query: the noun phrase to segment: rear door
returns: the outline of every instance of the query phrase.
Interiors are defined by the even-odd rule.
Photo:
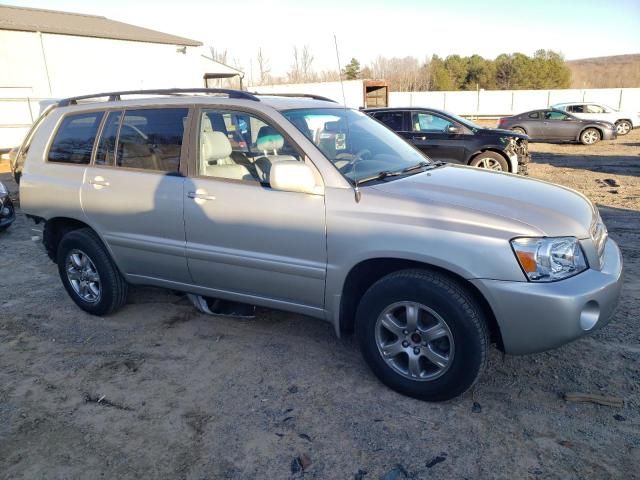
[[[521,122],[524,126],[528,135],[533,139],[542,139],[546,138],[544,128],[544,115],[545,111],[533,111],[523,115],[519,118],[523,118]]]
[[[414,145],[433,159],[446,162],[463,163],[466,158],[465,140],[466,130],[463,126],[459,125],[448,118],[435,112],[413,111],[410,116],[410,126],[409,130],[410,140]],[[452,133],[449,132],[449,127],[458,127],[458,133]]]
[[[182,283],[190,283],[185,253],[185,239],[183,213],[183,187],[185,180],[180,171],[181,159],[185,154],[186,144],[183,148],[184,129],[189,113],[189,108],[143,108],[109,111],[104,120],[91,165],[87,168],[81,192],[82,205],[89,222],[99,233],[111,251],[119,267],[125,274],[137,276],[143,279],[159,279]]]

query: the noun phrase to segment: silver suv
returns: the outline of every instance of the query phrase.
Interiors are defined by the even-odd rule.
[[[317,98],[253,95],[238,90],[170,91],[143,92],[147,97],[123,99],[125,92],[62,100],[37,122],[18,154],[26,157],[20,187],[22,209],[38,222],[44,222],[43,244],[58,268],[65,289],[80,308],[94,315],[108,315],[125,304],[128,284],[155,285],[200,296],[297,312],[333,323],[337,334],[354,331],[366,362],[383,383],[404,394],[431,401],[450,399],[471,387],[485,366],[491,341],[508,354],[522,354],[552,349],[606,325],[616,307],[622,283],[622,257],[616,244],[608,236],[597,210],[582,194],[551,184],[514,175],[432,162],[390,130],[363,113]]]

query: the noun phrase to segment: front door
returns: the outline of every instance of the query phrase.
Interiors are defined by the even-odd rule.
[[[575,140],[577,136],[580,126],[580,121],[574,117],[559,111],[550,110],[545,112],[543,126],[544,137],[548,139],[559,140]]]
[[[183,133],[189,110],[185,108],[147,108],[110,111],[105,119],[92,164],[87,168],[81,192],[82,205],[92,227],[100,233],[123,273],[144,279],[158,279],[190,284],[185,253],[185,240],[183,216],[183,190],[185,179],[180,173]]]
[[[194,148],[197,153],[194,173],[185,182],[185,220],[188,266],[195,285],[214,290],[212,295],[267,306],[286,306],[295,310],[296,306],[322,310],[327,259],[325,225],[325,205],[323,196],[272,190],[268,182],[270,166],[279,161],[304,161],[304,156],[280,131],[258,116],[239,111],[208,109],[200,112],[196,128],[198,135]]]
[[[464,137],[465,133],[463,127],[454,123],[446,117],[430,112],[411,112],[411,118],[410,131],[403,134],[411,143],[424,152],[433,159],[446,162],[463,163],[466,157]],[[456,133],[449,133],[449,127],[458,127],[459,131]]]

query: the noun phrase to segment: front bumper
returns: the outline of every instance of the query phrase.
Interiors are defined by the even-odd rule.
[[[609,238],[605,247],[604,256],[604,263],[601,271],[590,269],[575,276],[561,281],[549,283],[516,282],[482,279],[471,280],[485,297],[492,308],[499,326],[505,351],[510,354],[525,354],[543,351],[558,347],[596,330],[607,324],[612,316],[618,303],[623,281],[622,256],[617,244]]]
[[[613,130],[603,129],[603,140],[615,140],[617,137],[617,132],[614,128]]]

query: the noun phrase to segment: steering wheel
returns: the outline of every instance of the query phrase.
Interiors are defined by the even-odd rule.
[[[370,159],[372,155],[369,149],[362,149],[354,154],[338,154],[336,157],[336,164],[340,161],[347,162],[343,165],[339,166],[337,165],[339,170],[343,173],[347,173],[351,171],[354,164],[358,161]]]

